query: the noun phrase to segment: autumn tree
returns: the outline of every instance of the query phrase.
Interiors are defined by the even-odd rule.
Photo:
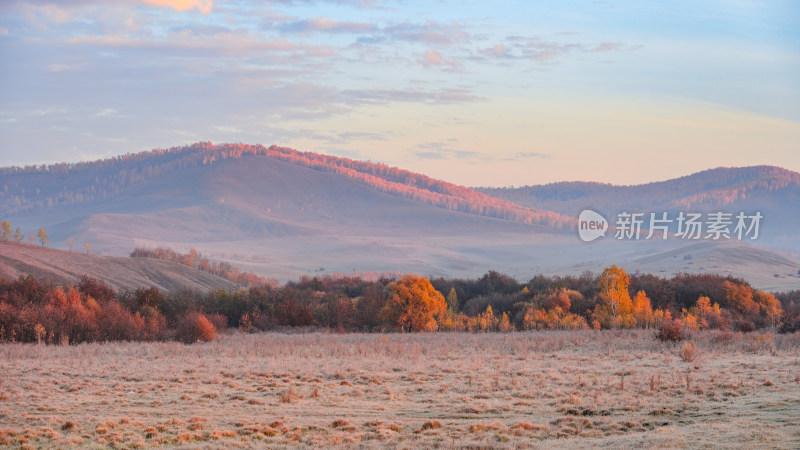
[[[756,290],[753,295],[755,303],[759,304],[759,314],[769,323],[771,327],[775,327],[777,324],[777,320],[782,316],[783,312],[780,302],[774,295],[760,290]]]
[[[37,234],[37,236],[43,247],[49,242],[49,237],[48,239],[47,232],[42,228],[40,228]]]
[[[457,294],[455,288],[451,288],[446,298],[447,308],[449,313],[454,314],[458,313],[459,308],[458,305],[458,299]]]
[[[87,254],[88,254],[91,248],[91,244],[89,242],[85,242],[84,244],[84,248],[85,248]]]
[[[633,314],[636,320],[637,326],[649,329],[652,324],[653,318],[653,312],[651,302],[644,290],[638,291],[633,300]]]
[[[628,274],[621,268],[614,265],[604,270],[599,279],[598,285],[599,291],[599,295],[603,303],[597,306],[593,315],[594,319],[605,325],[614,328],[630,328],[635,326],[635,318],[632,313],[633,307],[628,288],[630,281]]]
[[[514,328],[510,321],[508,314],[505,312],[503,312],[499,320],[498,325],[498,331],[505,333],[509,332],[514,331]]]
[[[14,234],[14,240],[18,242],[22,242],[23,238],[22,233],[20,227],[16,227]]]
[[[11,227],[10,223],[6,220],[2,223],[2,239],[4,240],[8,240],[11,236]]]
[[[405,331],[432,331],[438,328],[437,320],[443,317],[447,309],[447,304],[442,294],[435,290],[431,284],[426,278],[412,275],[407,275],[389,285],[389,298],[382,312],[383,319],[392,324],[398,325]]]
[[[571,290],[563,289],[559,289],[549,293],[544,299],[544,303],[543,305],[545,309],[550,310],[558,308],[565,312],[569,312],[571,307],[571,299],[570,297],[575,295],[580,296],[580,293]]]
[[[497,319],[490,304],[488,305],[485,311],[477,317],[478,321],[478,328],[482,331],[493,331],[496,327],[497,323]]]

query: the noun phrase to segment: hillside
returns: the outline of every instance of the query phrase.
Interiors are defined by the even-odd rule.
[[[81,276],[86,274],[103,281],[117,290],[156,287],[165,291],[184,289],[207,291],[215,289],[235,289],[236,285],[224,279],[180,264],[150,259],[123,257],[104,256],[44,248],[25,244],[18,244],[0,241],[0,278],[15,279],[22,275],[30,275],[59,284],[72,284]]]
[[[219,165],[230,160],[251,160],[255,158],[284,161],[296,166],[342,175],[358,183],[392,195],[451,210],[528,224],[541,224],[559,228],[572,224],[572,219],[547,211],[538,211],[486,195],[471,189],[379,163],[366,162],[273,146],[269,148],[258,145],[231,144],[215,145],[206,141],[189,146],[161,149],[92,162],[4,168],[0,168],[0,173],[3,177],[3,189],[0,193],[0,217],[62,206],[106,199],[127,193],[132,188],[203,166]]]
[[[690,211],[695,212],[761,212],[764,217],[764,227],[760,239],[765,244],[787,246],[800,249],[800,232],[796,225],[800,218],[800,173],[772,166],[755,166],[740,168],[717,168],[670,180],[639,185],[625,186],[586,182],[563,182],[514,188],[479,188],[481,192],[528,207],[553,211],[564,215],[575,216],[583,209],[588,208],[605,213],[608,217],[623,211],[668,212]]]
[[[588,245],[578,240],[573,227],[577,213],[555,200],[563,214],[515,204],[509,199],[494,199],[485,193],[388,166],[275,147],[199,144],[186,147],[153,151],[88,163],[0,169],[0,219],[20,227],[24,236],[44,226],[52,247],[66,248],[68,238],[79,248],[88,241],[95,253],[126,257],[134,248],[170,247],[185,252],[194,247],[212,260],[281,281],[335,273],[362,273],[407,272],[438,276],[474,277],[494,269],[525,280],[537,273],[558,275],[599,269],[614,263],[663,275],[692,269],[748,275],[766,288],[799,287],[796,261],[782,256],[780,265],[759,264],[775,255],[768,250],[739,243],[709,243],[710,250],[692,254],[692,265],[675,264],[671,256],[642,264],[639,260],[666,252],[683,252],[678,260],[692,252],[691,244],[679,241],[631,243],[608,241]],[[714,261],[714,249],[743,248],[722,265]]]

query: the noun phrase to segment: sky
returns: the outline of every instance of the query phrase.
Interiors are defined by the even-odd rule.
[[[203,141],[275,145],[393,165],[467,186],[516,186],[575,180],[630,184],[668,179],[719,166],[777,165],[800,172],[800,1],[628,1],[290,0],[1,0],[0,5],[0,166],[82,161]]]

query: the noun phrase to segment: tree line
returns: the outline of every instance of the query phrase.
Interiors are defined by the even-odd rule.
[[[11,230],[12,226],[8,220],[4,220],[0,225],[0,240],[10,242],[22,243],[24,240],[24,236],[19,226],[13,233]],[[40,228],[36,233],[32,231],[28,233],[27,238],[29,244],[34,244],[38,241],[43,248],[50,242],[47,232],[44,228]],[[71,252],[75,244],[71,237],[66,240],[69,249]],[[89,242],[85,242],[83,246],[87,254],[91,248],[91,244]]]
[[[800,323],[800,290],[774,295],[752,288],[746,281],[728,276],[701,274],[681,274],[668,279],[651,275],[630,275],[615,265],[597,275],[586,272],[578,277],[547,277],[540,275],[522,284],[510,276],[491,271],[477,279],[428,278],[411,275],[367,281],[358,277],[305,277],[281,286],[268,285],[233,291],[219,290],[205,293],[189,291],[162,292],[155,288],[116,292],[101,281],[85,276],[72,286],[56,286],[29,276],[10,281],[0,279],[0,342],[79,343],[97,341],[179,340],[187,343],[213,339],[218,332],[232,326],[244,333],[292,328],[325,329],[343,332],[438,331],[499,332],[530,330],[652,328],[663,339],[679,340],[687,333],[704,329],[748,331],[767,327],[789,332],[797,331]]]
[[[129,257],[159,259],[179,263],[226,279],[244,287],[274,287],[278,285],[277,281],[273,279],[268,279],[249,272],[243,271],[224,261],[214,261],[209,259],[192,247],[187,253],[181,253],[168,247],[158,247],[153,249],[136,247],[130,254]]]

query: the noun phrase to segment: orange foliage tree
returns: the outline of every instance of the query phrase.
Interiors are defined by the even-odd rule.
[[[404,331],[433,331],[438,329],[438,321],[444,317],[447,310],[447,304],[442,294],[437,291],[426,278],[412,275],[407,275],[389,285],[390,296],[382,312],[383,318],[392,325],[400,326]]]
[[[599,278],[598,285],[600,291],[599,295],[603,303],[597,305],[593,314],[593,319],[597,321],[605,327],[618,328],[631,328],[635,326],[636,320],[633,314],[633,304],[628,289],[631,280],[625,270],[614,265],[605,269]]]

